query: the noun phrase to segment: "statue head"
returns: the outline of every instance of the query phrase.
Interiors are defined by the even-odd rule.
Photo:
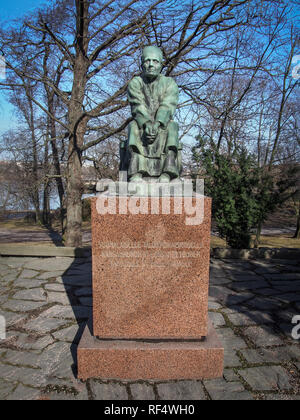
[[[142,67],[144,76],[148,79],[151,80],[155,79],[160,73],[162,68],[163,56],[162,52],[158,47],[154,46],[148,46],[143,49],[142,54]]]

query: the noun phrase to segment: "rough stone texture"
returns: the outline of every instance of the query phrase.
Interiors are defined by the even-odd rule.
[[[39,333],[48,333],[54,331],[67,324],[67,320],[61,320],[54,318],[48,318],[40,317],[30,321],[26,324],[25,324],[24,328],[29,331],[33,331]]]
[[[143,383],[143,384],[140,383],[130,384],[130,390],[133,400],[155,400],[155,394],[153,388],[153,386],[148,384]]]
[[[209,321],[207,338],[204,342],[189,341],[165,341],[155,342],[120,340],[97,340],[91,336],[88,326],[86,327],[78,348],[78,377],[84,380],[90,378],[119,379],[129,379],[133,380],[142,379],[185,379],[190,378],[197,379],[218,377],[222,375],[224,351],[213,328]],[[126,358],[126,364],[123,363]]]
[[[225,324],[225,321],[223,315],[219,313],[213,312],[209,312],[209,317],[213,324],[215,328],[226,325]]]
[[[245,390],[241,383],[234,382],[228,383],[223,379],[216,379],[208,381],[204,381],[204,385],[212,400],[254,400],[251,394]]]
[[[40,391],[37,389],[32,388],[24,386],[25,385],[19,384],[21,385],[18,385],[14,392],[9,395],[6,399],[9,400],[38,400],[40,396]]]
[[[262,347],[274,345],[278,345],[283,344],[283,343],[282,339],[275,334],[273,329],[267,326],[263,327],[253,326],[255,327],[249,327],[244,331],[244,335],[250,339],[256,346]]]
[[[0,341],[0,399],[86,400],[95,398],[95,394],[87,391],[98,385],[109,385],[110,392],[107,398],[132,398],[136,400],[152,399],[152,391],[158,399],[158,387],[163,383],[154,381],[121,382],[107,381],[103,384],[91,379],[82,383],[76,379],[76,352],[75,337],[80,338],[79,325],[90,317],[90,309],[81,305],[79,301],[81,287],[87,287],[91,282],[91,268],[89,259],[72,259],[68,270],[72,275],[68,276],[57,266],[58,258],[48,259],[47,267],[44,266],[34,279],[23,279],[19,278],[25,264],[33,262],[38,265],[45,259],[33,258],[14,258],[0,257],[0,315],[4,316],[8,327],[7,340]],[[300,342],[291,338],[292,316],[300,313],[299,302],[294,301],[287,303],[282,300],[270,300],[270,296],[276,296],[277,292],[284,294],[292,292],[298,293],[296,289],[297,281],[284,274],[300,273],[300,261],[298,257],[294,260],[249,260],[245,262],[238,259],[211,259],[211,266],[216,269],[210,280],[212,287],[223,286],[219,282],[225,272],[226,288],[220,289],[218,294],[209,297],[210,309],[219,313],[228,321],[226,326],[220,326],[217,331],[225,346],[224,371],[224,381],[205,381],[205,397],[209,399],[246,399],[250,398],[272,400],[300,400]],[[71,298],[73,306],[57,304],[50,308],[43,302],[38,302],[10,299],[13,295],[22,289],[36,288],[47,291],[59,291],[51,286],[60,286],[60,292]],[[46,330],[25,332],[24,325],[40,318],[64,320],[66,324],[51,332]],[[248,334],[247,327],[258,326],[266,331],[265,326],[273,327],[268,331],[273,338],[271,342],[281,339],[280,344],[264,347],[268,340],[255,345]],[[251,290],[252,298],[245,301],[245,288],[232,290],[230,286],[238,281],[263,280],[268,281],[268,288]],[[195,394],[199,396],[204,382],[190,379],[185,381],[163,381],[166,388],[176,383],[189,383],[189,387],[185,387],[187,398],[193,399]],[[277,279],[269,280],[264,278],[264,274],[278,274],[286,280]],[[230,299],[230,294],[242,303],[234,304]],[[279,327],[284,325],[286,335],[280,335]],[[9,364],[8,360],[19,361],[20,365]],[[253,390],[249,392],[244,390],[245,383]],[[278,377],[281,389],[276,389]],[[233,274],[234,280],[230,279],[229,273]],[[223,291],[228,292],[224,300]],[[33,368],[32,364],[41,368]],[[291,386],[289,372],[292,377]],[[252,299],[255,304],[250,306]],[[36,279],[45,277],[42,281]],[[4,309],[8,304],[10,309]]]
[[[207,319],[209,268],[210,223],[211,199],[200,197],[193,198],[194,205],[200,206],[204,202],[204,219],[201,224],[192,226],[185,224],[187,214],[174,214],[174,197],[170,197],[171,205],[171,214],[151,214],[150,199],[148,213],[135,215],[129,214],[112,214],[99,215],[96,209],[96,199],[92,199],[93,301],[93,321],[94,335],[109,338],[193,338],[198,339],[207,334]],[[118,197],[116,201],[128,205],[129,198]],[[162,197],[158,202],[162,210]]]
[[[13,297],[13,298],[18,300],[23,299],[21,300],[38,301],[44,301],[46,300],[45,293],[43,290],[39,289],[36,289],[32,290],[25,290],[17,292]]]
[[[128,395],[125,387],[126,386],[113,383],[111,384],[105,384],[96,382],[92,382],[94,383],[91,383],[91,390],[94,396],[95,400],[126,400],[128,399]]]
[[[71,265],[74,260],[73,258],[63,257],[57,257],[55,258],[38,258],[31,260],[31,259],[26,263],[24,267],[29,269],[41,271],[49,272],[49,268],[55,263],[55,266],[56,270],[54,271],[66,271]]]
[[[40,308],[45,305],[46,302],[39,302],[20,300],[15,299],[11,299],[6,301],[6,303],[2,305],[2,308],[7,309],[13,311],[23,312],[27,312],[35,310]]]
[[[178,382],[157,384],[157,390],[159,397],[159,399],[164,400],[205,400],[206,398],[201,382],[197,381],[180,381]]]
[[[257,367],[246,369],[239,371],[239,373],[243,378],[251,387],[252,389],[265,391],[278,390],[289,390],[293,388],[293,387],[290,381],[290,378],[287,372],[283,367],[279,366],[264,366],[260,367]]]

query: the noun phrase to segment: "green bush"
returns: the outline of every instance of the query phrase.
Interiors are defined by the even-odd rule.
[[[259,206],[255,191],[258,187],[259,183],[259,173],[255,167],[255,163],[253,157],[247,154],[246,149],[240,149],[235,152],[234,156],[229,157],[222,155],[216,151],[205,151],[203,155],[203,162],[207,177],[205,184],[205,188],[206,194],[212,197],[213,206],[212,211],[221,237],[226,239],[228,245],[233,248],[250,248],[251,230],[256,224],[259,212]]]

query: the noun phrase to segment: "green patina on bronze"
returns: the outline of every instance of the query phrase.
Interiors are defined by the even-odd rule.
[[[161,182],[166,182],[179,177],[181,170],[181,150],[178,138],[178,124],[172,119],[178,103],[178,87],[174,80],[161,74],[163,56],[160,49],[154,46],[144,47],[142,54],[142,74],[133,78],[130,82],[128,88],[128,98],[134,120],[129,125],[128,138],[126,143],[121,146],[121,170],[127,170],[130,181],[139,181],[146,178],[156,178]]]

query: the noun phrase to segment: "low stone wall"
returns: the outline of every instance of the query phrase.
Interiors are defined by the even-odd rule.
[[[0,246],[0,256],[11,256],[34,257],[77,257],[81,258],[91,256],[91,247],[74,248],[70,247],[41,246],[35,245],[30,246],[26,245],[8,245],[4,244]],[[215,248],[211,248],[211,257],[219,259],[296,259],[300,259],[300,248],[267,248],[245,249]]]

